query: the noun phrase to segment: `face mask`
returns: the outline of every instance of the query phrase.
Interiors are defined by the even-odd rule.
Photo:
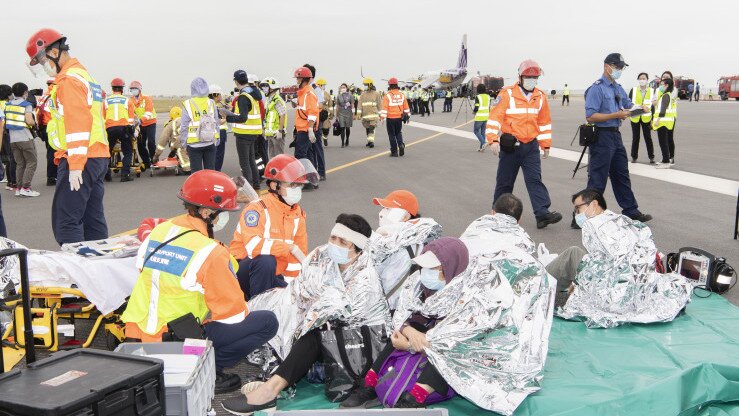
[[[56,77],[57,73],[56,66],[51,60],[47,59],[48,60],[45,60],[43,64],[43,68],[46,73],[49,77]]]
[[[614,68],[611,73],[611,76],[613,80],[615,80],[619,79],[622,73],[622,70]]]
[[[379,214],[379,226],[382,227],[402,222],[404,219],[407,212],[401,208],[383,208]]]
[[[645,87],[647,84],[647,80],[643,80],[641,79],[637,82],[639,82],[639,86],[641,87]]]
[[[229,212],[220,212],[216,220],[213,224],[213,231],[216,232],[222,230],[227,224],[229,220]]]
[[[269,92],[269,87],[265,86],[261,88],[261,89],[264,94],[268,94]]]
[[[349,255],[349,249],[336,245],[332,243],[328,243],[327,253],[330,259],[335,263],[341,265],[347,264],[350,260]]]
[[[343,88],[339,90],[341,91],[340,92],[342,93],[346,93],[347,91],[347,89]]]
[[[445,281],[439,279],[440,275],[440,271],[439,270],[423,268],[420,272],[420,280],[423,286],[430,290],[437,291],[444,287],[446,283]]]
[[[664,93],[666,89],[667,88],[663,85],[660,85],[658,89],[660,92]]]
[[[298,187],[286,187],[286,195],[283,196],[284,201],[289,205],[293,205],[298,203],[302,196],[302,188]]]
[[[140,90],[136,88],[132,88],[134,89],[130,89],[131,94],[136,97],[139,96],[140,92]]]
[[[576,214],[575,216],[575,220],[577,224],[580,228],[582,228],[585,222],[589,219],[586,213],[587,209],[581,213]]]
[[[523,81],[523,88],[528,91],[532,91],[536,86],[538,81],[538,79],[534,78],[524,78]]]

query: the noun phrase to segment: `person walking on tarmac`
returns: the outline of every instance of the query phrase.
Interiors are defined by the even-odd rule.
[[[380,95],[376,90],[372,78],[364,78],[363,85],[365,85],[365,89],[359,97],[359,103],[358,118],[361,117],[363,127],[366,129],[367,139],[366,147],[373,148],[375,139],[375,130],[377,126],[379,118],[379,112],[382,104]]]
[[[47,75],[55,78],[48,103],[51,117],[47,130],[50,145],[56,150],[55,159],[58,163],[57,183],[52,205],[52,225],[55,238],[59,245],[89,240],[100,240],[108,237],[108,230],[103,207],[104,177],[108,169],[110,155],[103,111],[103,92],[101,87],[78,60],[70,56],[66,37],[56,30],[45,28],[33,34],[28,40],[26,48],[32,70],[43,69]]]
[[[31,185],[37,166],[37,157],[34,139],[31,129],[37,127],[34,118],[32,104],[28,100],[29,90],[26,84],[18,82],[12,86],[13,99],[7,102],[4,109],[5,117],[5,127],[8,131],[10,146],[16,165],[16,183],[15,196],[32,197],[39,197],[39,192],[32,190]]]
[[[475,100],[474,111],[475,114],[474,119],[473,131],[475,135],[480,143],[478,150],[480,152],[484,151],[486,143],[485,131],[488,118],[489,118],[491,101],[490,97],[487,93],[487,89],[484,83],[479,83],[476,88],[477,95]]]
[[[536,87],[539,77],[544,73],[538,63],[530,59],[522,62],[518,69],[519,80],[516,84],[503,88],[498,95],[500,100],[490,113],[486,130],[486,138],[495,156],[500,155],[497,173],[493,204],[503,194],[512,193],[514,185],[519,169],[523,170],[524,178],[539,229],[558,222],[563,218],[559,212],[549,210],[551,202],[547,189],[542,181],[541,160],[549,157],[552,135],[551,116],[546,94]],[[540,158],[539,148],[544,151]]]
[[[341,148],[348,147],[353,119],[354,96],[349,91],[347,83],[342,83],[339,89],[339,93],[335,100],[335,110],[336,120],[339,126],[341,141],[342,141]]]
[[[265,171],[268,193],[245,207],[240,216],[239,224],[234,233],[230,246],[230,252],[239,262],[239,269],[237,275],[240,286],[249,299],[263,292],[276,287],[283,287],[287,285],[286,278],[292,280],[299,275],[302,261],[308,249],[308,244],[305,212],[298,204],[301,198],[303,185],[312,182],[317,183],[318,175],[307,159],[298,160],[292,156],[281,154],[270,160]]]
[[[114,148],[117,142],[120,142],[123,155],[120,182],[134,181],[134,176],[130,171],[133,158],[133,139],[132,137],[135,112],[133,101],[122,94],[126,83],[120,78],[114,78],[111,82],[112,94],[106,97],[104,102],[105,116],[105,125],[108,136],[110,148]],[[110,180],[110,172],[106,172],[106,180]]]
[[[628,159],[619,129],[622,120],[628,118],[633,104],[624,90],[617,82],[627,64],[620,53],[612,53],[605,57],[603,75],[585,91],[585,114],[587,122],[595,124],[595,142],[589,146],[588,184],[587,188],[594,189],[603,194],[609,178],[617,201],[622,209],[623,214],[635,220],[643,222],[651,220],[652,216],[639,211],[637,202],[631,187],[628,166]],[[579,228],[575,222],[573,214],[572,228]],[[644,104],[642,109],[649,111],[648,105]]]
[[[151,156],[155,153],[156,147],[156,132],[157,116],[153,101],[151,97],[142,94],[142,84],[138,81],[132,81],[129,86],[129,90],[135,111],[137,122],[139,125],[139,135],[137,143],[138,150],[144,164],[145,170],[151,165]]]
[[[562,98],[562,105],[563,107],[566,101],[568,107],[570,103],[570,90],[568,86],[568,84],[564,84],[564,86]]]
[[[319,117],[315,131],[316,141],[311,143],[308,154],[308,158],[311,162],[319,174],[321,182],[326,180],[324,149],[322,139],[321,118],[321,112],[326,111],[326,106],[324,89],[316,84],[311,84],[318,101]],[[311,78],[315,78],[316,74],[316,70],[314,66],[306,63],[303,66],[309,69],[311,73]]]
[[[652,117],[651,111],[630,118],[632,130],[632,135],[631,158],[632,163],[637,163],[640,141],[640,129],[643,133],[644,139],[647,149],[648,156],[650,164],[655,164],[654,148],[651,136],[651,130],[650,126]],[[649,75],[643,72],[638,75],[638,86],[633,87],[629,93],[629,99],[637,106],[651,106],[653,98],[654,92],[648,85]]]
[[[393,157],[404,156],[405,152],[405,147],[402,135],[402,124],[408,122],[410,118],[410,112],[407,101],[398,88],[398,79],[393,77],[388,80],[388,90],[383,98],[382,109],[380,112],[380,119],[387,119],[386,123],[390,144],[391,151],[390,156]]]
[[[200,170],[187,178],[177,196],[182,200],[187,213],[157,225],[143,242],[139,250],[136,263],[140,273],[121,319],[125,324],[125,334],[128,339],[138,342],[161,342],[168,331],[168,323],[192,315],[194,324],[204,323],[204,331],[214,348],[216,372],[215,394],[219,394],[237,390],[241,384],[239,375],[224,373],[225,368],[232,367],[275,335],[278,328],[277,317],[270,311],[249,311],[235,274],[238,265],[225,246],[214,238],[212,234],[227,225],[229,212],[238,210],[236,185],[227,175],[211,170]]]
[[[295,121],[296,137],[294,154],[296,159],[309,159],[310,155],[311,147],[319,138],[316,132],[318,128],[318,119],[320,110],[316,93],[311,85],[311,81],[313,76],[311,70],[304,66],[297,68],[294,72],[294,76],[297,81],[299,89],[297,98],[293,105],[296,109]],[[304,190],[316,189],[319,185],[307,183]]]
[[[245,70],[236,70],[232,78],[239,92],[234,107],[234,113],[226,116],[226,121],[232,124],[232,130],[235,137],[237,154],[242,175],[251,185],[255,190],[260,189],[260,177],[256,162],[256,155],[257,137],[261,135],[263,131],[259,104],[248,91],[248,76]]]
[[[323,137],[323,146],[328,146],[328,142],[327,139],[330,131],[331,123],[333,116],[334,103],[331,94],[326,89],[327,81],[323,78],[319,78],[316,82],[316,84],[322,97],[321,106],[321,110],[319,113],[319,119],[322,137]]]
[[[196,172],[203,169],[214,170],[215,165],[216,149],[219,139],[219,112],[214,101],[208,97],[209,88],[207,81],[200,77],[196,77],[191,83],[191,98],[182,103],[183,112],[181,118],[180,139],[182,148],[186,149],[190,162],[191,171]]]
[[[285,102],[280,95],[280,86],[274,78],[268,77],[261,82],[260,87],[267,100],[265,124],[265,136],[268,146],[268,156],[269,160],[278,155],[284,153],[286,131],[287,125],[287,107]]]
[[[40,139],[44,142],[46,149],[46,166],[47,186],[55,186],[56,184],[57,168],[54,162],[54,149],[49,145],[48,141],[47,126],[52,117],[47,104],[50,97],[50,93],[55,79],[50,77],[46,80],[47,89],[39,101],[36,111],[36,118],[38,125],[38,134]]]
[[[665,78],[660,82],[659,89],[661,96],[655,105],[654,116],[652,122],[652,128],[657,131],[660,149],[662,154],[662,158],[661,163],[657,164],[657,169],[667,169],[671,167],[671,162],[674,155],[674,141],[669,141],[671,130],[674,128],[675,118],[677,111],[677,98],[671,93],[674,89],[674,81],[670,78]]]

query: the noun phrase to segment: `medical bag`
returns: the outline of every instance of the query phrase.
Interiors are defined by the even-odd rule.
[[[685,277],[693,286],[721,294],[729,290],[736,282],[736,272],[734,268],[727,263],[725,258],[721,257],[717,257],[703,250],[691,247],[683,247],[676,253],[671,253],[667,255],[667,271],[677,273]]]

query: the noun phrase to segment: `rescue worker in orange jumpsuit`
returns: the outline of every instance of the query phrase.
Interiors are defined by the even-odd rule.
[[[103,207],[104,177],[108,169],[110,153],[104,124],[103,99],[103,90],[76,58],[71,57],[68,51],[67,38],[55,30],[46,28],[38,31],[29,38],[26,47],[31,69],[42,67],[46,75],[56,77],[48,102],[51,118],[47,130],[49,143],[56,150],[55,161],[58,165],[56,189],[52,205],[52,225],[56,241],[60,244],[108,238],[108,230]]]
[[[490,112],[486,128],[486,140],[494,155],[500,158],[498,166],[493,204],[501,194],[512,193],[518,170],[523,170],[524,179],[539,229],[558,222],[562,219],[562,214],[549,210],[551,202],[547,189],[542,181],[541,168],[541,159],[548,158],[551,145],[552,132],[550,111],[545,93],[536,88],[538,79],[543,73],[541,68],[534,60],[526,60],[520,64],[518,71],[520,81],[511,86],[505,87],[499,93],[499,102]],[[539,151],[540,147],[543,151],[541,158]]]
[[[267,182],[268,193],[258,200],[248,205],[242,212],[230,246],[231,254],[240,261],[237,276],[241,287],[248,299],[270,289],[287,285],[286,279],[293,279],[299,275],[303,258],[308,251],[308,245],[305,213],[298,203],[301,198],[303,185],[312,182],[317,182],[318,176],[315,170],[307,159],[299,160],[284,153],[270,160],[267,165],[264,176]]]
[[[294,70],[294,76],[298,83],[299,88],[296,103],[295,128],[297,132],[294,155],[296,159],[311,159],[310,156],[315,153],[312,149],[314,144],[318,139],[317,131],[318,127],[319,107],[319,101],[311,82],[313,75],[309,68],[304,66]],[[318,185],[307,183],[304,188],[307,190],[318,188]]]
[[[129,86],[129,91],[132,95],[131,99],[139,122],[139,135],[137,143],[138,152],[147,170],[152,163],[152,157],[156,150],[156,134],[157,116],[152,98],[142,94],[142,84],[138,81],[133,81]]]
[[[402,136],[402,123],[407,123],[410,118],[410,110],[404,94],[399,90],[397,78],[393,77],[388,80],[388,92],[383,96],[382,108],[380,112],[380,119],[387,119],[386,123],[390,142],[391,152],[390,157],[404,156],[404,152],[405,147]]]

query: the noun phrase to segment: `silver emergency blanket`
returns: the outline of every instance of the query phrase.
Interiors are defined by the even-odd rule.
[[[636,323],[668,322],[674,319],[690,300],[692,287],[682,276],[673,273],[661,274],[656,272],[654,264],[657,250],[653,241],[651,231],[645,224],[607,210],[601,214],[586,221],[582,229],[582,242],[588,254],[584,257],[575,280],[575,288],[564,306],[558,310],[557,315],[566,319],[583,319],[588,328],[608,328],[631,322]]]
[[[441,235],[442,227],[434,220],[430,218],[418,218],[420,219],[394,224],[388,226],[382,227],[372,234],[366,251],[370,252],[370,257],[374,265],[378,265],[386,260],[393,254],[403,249],[408,246],[423,244],[436,239]]]
[[[485,215],[472,222],[467,228],[460,238],[466,243],[472,257],[495,246],[515,246],[533,255],[536,251],[535,243],[525,231],[512,216],[498,213],[492,215]]]
[[[390,314],[377,273],[365,250],[342,274],[336,264],[328,257],[326,244],[313,250],[304,260],[300,275],[288,284],[286,288],[273,290],[260,295],[249,301],[249,310],[270,310],[276,314],[279,322],[278,334],[269,343],[283,359],[287,356],[294,340],[330,321],[340,321],[350,327],[381,325],[390,326]]]
[[[393,320],[394,327],[398,329],[414,311],[428,317],[446,317],[425,334],[431,346],[425,350],[429,360],[455,391],[480,407],[510,416],[524,399],[539,388],[548,349],[548,338],[551,329],[556,282],[532,255],[510,244],[508,248],[492,248],[473,257],[467,269],[443,288],[422,302],[418,299],[421,293],[420,274],[415,272],[405,284]]]

